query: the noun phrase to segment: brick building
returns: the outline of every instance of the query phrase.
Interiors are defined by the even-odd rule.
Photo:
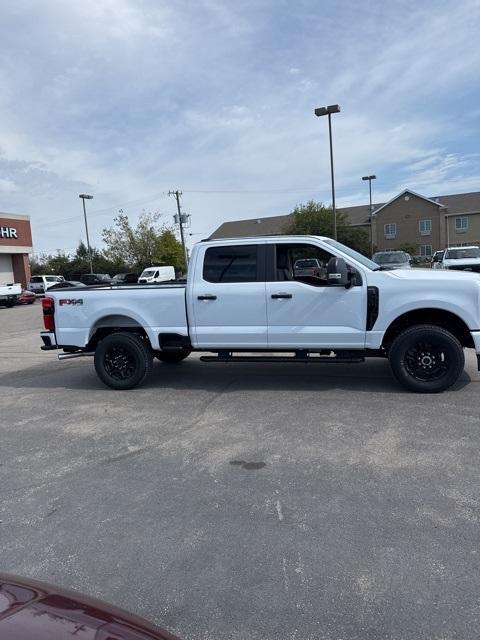
[[[29,254],[33,252],[30,220],[28,216],[4,213],[0,213],[0,284],[22,283],[25,287],[30,278]]]

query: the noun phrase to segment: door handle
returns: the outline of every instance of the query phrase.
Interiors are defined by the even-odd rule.
[[[292,298],[292,294],[284,293],[275,293],[277,294],[272,294],[271,297],[273,299],[290,299]]]
[[[212,301],[217,299],[217,296],[209,294],[205,294],[207,295],[201,295],[197,296],[197,299],[200,300],[212,300]]]

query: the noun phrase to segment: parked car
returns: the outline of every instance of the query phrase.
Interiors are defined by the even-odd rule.
[[[320,277],[323,269],[325,272],[325,268],[321,265],[319,260],[315,258],[309,258],[305,259],[299,259],[295,261],[294,268],[294,276],[297,277],[307,276]]]
[[[411,258],[409,254],[403,251],[388,251],[384,252],[377,252],[374,254],[372,259],[385,270],[390,269],[411,268]]]
[[[175,280],[175,270],[173,266],[154,266],[144,269],[138,280],[138,283],[143,284],[157,283],[166,281]]]
[[[67,288],[86,287],[87,285],[79,281],[73,280],[64,280],[64,281],[54,284],[51,288],[50,286],[49,291],[51,290],[55,290]]]
[[[480,272],[480,248],[477,246],[467,246],[463,247],[454,247],[446,249],[441,259],[437,263],[437,268],[442,269],[465,271],[476,272]]]
[[[74,638],[113,640],[179,640],[167,631],[156,626],[136,615],[96,599],[65,589],[32,579],[5,574],[0,574],[0,639],[5,640],[70,640]]]
[[[0,284],[0,305],[5,307],[10,308],[14,306],[22,292],[22,288],[21,284]]]
[[[115,275],[112,280],[114,284],[132,284],[138,282],[139,274],[137,273],[121,273]]]
[[[431,268],[434,269],[440,268],[440,266],[442,262],[444,256],[445,250],[439,250],[434,252],[431,259]]]
[[[268,236],[205,241],[193,247],[186,286],[176,282],[150,287],[86,288],[78,295],[52,291],[42,302],[45,330],[41,335],[43,350],[63,349],[60,360],[93,355],[95,370],[103,383],[114,389],[130,389],[142,383],[151,372],[154,357],[165,363],[179,363],[193,351],[202,352],[202,362],[257,362],[360,363],[371,357],[388,357],[393,374],[404,387],[417,392],[434,393],[447,389],[457,381],[464,368],[464,348],[474,348],[480,369],[480,278],[475,274],[417,269],[385,270],[373,261],[331,238],[312,236]],[[302,252],[308,259],[313,255],[327,264],[327,280],[297,281],[294,276],[294,264]]]
[[[36,299],[36,295],[34,292],[30,291],[27,289],[22,289],[22,293],[20,295],[17,299],[16,303],[19,304],[28,304],[30,305],[35,303]]]
[[[89,286],[108,285],[112,284],[113,280],[109,274],[102,274],[97,273],[95,274],[84,274],[80,276],[80,281],[86,285]]]
[[[28,289],[33,292],[37,294],[44,294],[46,290],[47,290],[55,284],[64,280],[63,276],[57,275],[37,275],[31,277],[28,285]]]

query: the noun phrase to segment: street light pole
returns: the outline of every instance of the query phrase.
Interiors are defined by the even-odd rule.
[[[86,209],[85,202],[86,199],[90,200],[93,199],[93,195],[79,194],[79,198],[82,198],[84,216],[86,235],[87,242],[88,252],[90,267],[90,273],[93,274],[93,268],[91,248],[89,238]]]
[[[376,179],[376,175],[372,175],[368,176],[363,176],[361,180],[369,182],[369,199],[370,221],[371,245],[371,251],[372,257],[374,252],[374,247],[373,224],[373,218],[372,195],[372,185],[371,187],[372,180]]]
[[[317,117],[328,115],[329,138],[330,154],[331,176],[332,202],[332,206],[334,222],[334,238],[337,239],[337,226],[336,207],[335,196],[334,173],[333,150],[332,133],[331,118],[331,114],[340,112],[340,105],[330,105],[326,107],[315,108],[314,112]]]

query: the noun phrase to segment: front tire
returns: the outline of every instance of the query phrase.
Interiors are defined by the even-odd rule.
[[[111,334],[102,340],[98,345],[95,351],[94,362],[97,375],[104,384],[116,390],[125,390],[133,388],[143,383],[152,370],[153,358],[149,343],[139,335],[134,333],[119,332]]]
[[[179,351],[163,351],[155,353],[155,357],[162,362],[168,364],[176,364],[182,361],[187,358],[191,354],[191,350],[187,349],[183,349]]]
[[[391,346],[389,353],[389,359],[392,370],[396,378],[403,386],[412,391],[424,393],[437,393],[446,390],[456,382],[464,369],[464,354],[462,346],[456,337],[448,331],[440,327],[431,325],[418,325],[405,330],[396,337]]]

